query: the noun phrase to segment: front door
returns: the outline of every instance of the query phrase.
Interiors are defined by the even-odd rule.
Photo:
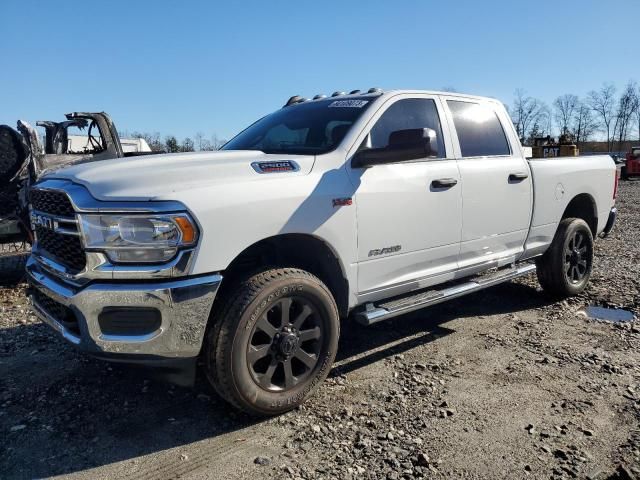
[[[528,164],[517,145],[513,131],[504,129],[502,125],[510,121],[504,109],[494,102],[463,99],[453,97],[445,100],[452,122],[453,137],[462,183],[463,208],[462,213],[462,235],[459,265],[460,269],[491,264],[503,265],[513,262],[523,251],[530,224],[532,209],[532,181]]]
[[[453,151],[441,127],[442,107],[438,99],[427,95],[421,96],[400,95],[389,100],[368,125],[373,125],[359,148],[383,148],[388,145],[390,133],[400,130],[430,128],[437,135],[431,155],[421,159],[373,166],[365,169],[351,169],[350,174],[356,186],[355,200],[357,211],[358,245],[358,283],[360,300],[371,300],[422,287],[439,275],[456,270],[460,244],[462,204],[460,178],[456,160],[446,154]]]

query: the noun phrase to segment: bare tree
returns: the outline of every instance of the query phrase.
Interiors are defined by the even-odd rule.
[[[539,120],[536,120],[529,131],[529,135],[523,143],[527,145],[534,145],[536,138],[544,137],[544,131],[540,124]]]
[[[604,84],[599,91],[591,91],[588,95],[588,101],[591,108],[596,115],[599,121],[599,128],[606,134],[607,148],[611,152],[613,140],[612,123],[615,116],[615,88],[613,84]]]
[[[640,144],[640,86],[638,86],[638,88],[635,93],[635,112],[636,120],[638,131],[638,141]]]
[[[572,120],[572,124],[571,131],[579,148],[582,143],[586,142],[596,129],[597,125],[593,117],[592,111],[589,105],[583,101],[580,101],[575,110],[574,116]]]
[[[219,150],[226,142],[227,144],[227,140],[223,139],[221,139],[214,133],[211,138],[211,150]]]
[[[211,151],[216,150],[215,147],[214,149],[210,140],[205,138],[205,139],[202,140],[202,144],[200,150],[203,151]]]
[[[576,111],[579,106],[580,102],[579,98],[573,94],[565,94],[556,98],[553,104],[554,110],[554,115],[561,134],[567,134],[571,133],[571,127]]]
[[[551,109],[544,103],[538,100],[539,104],[539,112],[538,116],[539,122],[542,128],[542,135],[551,135],[553,128],[553,118]]]
[[[630,81],[625,88],[618,101],[618,106],[615,115],[615,119],[613,133],[615,139],[617,136],[617,150],[619,151],[623,149],[623,144],[627,139],[628,135],[636,108],[637,98],[635,82]]]
[[[195,146],[198,151],[202,151],[206,149],[203,149],[203,148],[205,140],[204,135],[202,132],[197,132],[194,137],[194,140]]]
[[[194,145],[194,143],[192,139],[188,137],[186,137],[180,146],[180,151],[183,152],[192,152],[195,150]]]
[[[546,105],[539,100],[530,96],[527,96],[525,91],[521,89],[517,89],[515,93],[514,105],[510,111],[511,116],[519,138],[524,141],[530,133],[533,126],[536,125],[540,128],[543,123],[548,123],[542,118],[545,114]]]
[[[210,151],[217,150],[227,141],[223,140],[219,140],[216,134],[212,135],[211,139],[207,139],[202,132],[197,132],[194,136],[194,141],[195,149],[199,151]]]
[[[149,146],[153,152],[165,152],[165,144],[161,141],[159,132],[150,133],[146,132],[131,132],[128,136],[131,138],[139,138],[144,139]],[[122,138],[126,135],[121,135]]]

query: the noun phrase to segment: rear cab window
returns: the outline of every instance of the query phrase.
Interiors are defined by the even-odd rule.
[[[501,122],[495,110],[490,104],[460,100],[446,100],[447,105],[451,113],[459,144],[462,157],[508,156],[511,152],[507,138]]]

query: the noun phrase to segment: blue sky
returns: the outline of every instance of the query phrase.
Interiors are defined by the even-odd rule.
[[[0,38],[3,46],[0,73],[0,123],[15,125],[15,120],[60,119],[68,111],[109,111],[120,130],[136,130],[191,137],[197,131],[228,138],[261,115],[278,108],[293,94],[309,95],[368,87],[437,89],[453,86],[457,91],[492,96],[509,103],[517,87],[550,103],[558,95],[571,92],[581,95],[609,80],[621,88],[631,77],[640,81],[640,54],[638,46],[639,0],[577,1],[375,1],[298,2],[123,1],[109,0],[104,2],[3,0],[0,9]]]

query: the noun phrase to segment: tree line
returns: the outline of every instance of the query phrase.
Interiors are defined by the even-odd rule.
[[[538,99],[528,95],[521,89],[516,90],[513,102],[508,109],[517,132],[523,144],[532,145],[535,138],[556,134],[567,136],[579,146],[591,140],[599,140],[606,141],[607,151],[621,151],[626,141],[640,139],[640,88],[636,82],[631,79],[620,92],[613,83],[605,83],[599,89],[590,91],[582,98],[569,93],[558,96],[550,106]]]
[[[123,131],[118,133],[121,138],[141,138],[145,140],[153,152],[166,153],[191,152],[198,151],[211,151],[218,150],[228,141],[219,137],[215,133],[208,137],[203,133],[199,132],[192,137],[187,137],[180,141],[173,135],[169,135],[162,138],[159,132],[150,133],[133,131],[133,132]]]

